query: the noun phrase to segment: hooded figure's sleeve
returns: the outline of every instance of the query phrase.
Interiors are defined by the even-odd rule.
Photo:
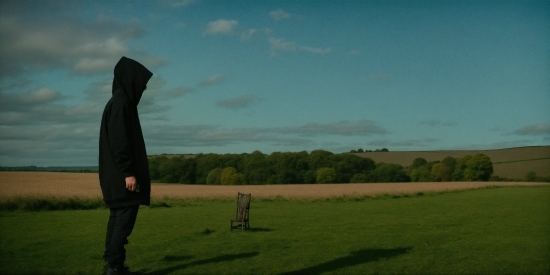
[[[134,170],[132,143],[131,130],[131,111],[128,102],[123,101],[118,104],[113,104],[110,117],[108,124],[109,144],[116,163],[120,171],[127,177],[135,175]]]

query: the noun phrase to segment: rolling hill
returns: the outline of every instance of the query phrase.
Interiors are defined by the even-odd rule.
[[[515,179],[524,179],[527,172],[531,171],[535,172],[537,176],[550,177],[550,146],[534,146],[532,147],[524,147],[489,150],[453,150],[431,151],[416,151],[374,152],[354,153],[359,156],[370,158],[376,162],[395,163],[406,167],[412,164],[413,160],[420,157],[425,159],[429,162],[434,161],[440,161],[449,156],[456,158],[482,153],[490,157],[493,163],[494,175],[504,178]]]

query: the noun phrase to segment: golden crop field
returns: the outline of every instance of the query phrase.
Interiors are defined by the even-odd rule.
[[[548,183],[514,182],[452,182],[436,183],[431,182],[427,183],[382,183],[360,184],[300,184],[278,185],[251,185],[229,186],[199,185],[167,184],[152,184],[152,198],[232,198],[236,196],[237,192],[250,193],[256,198],[274,198],[279,196],[285,198],[303,198],[310,199],[346,196],[375,196],[385,194],[412,194],[420,192],[436,192],[480,188],[490,186],[525,186],[548,185]],[[34,172],[0,172],[0,199],[5,198],[23,196],[47,196],[92,198],[101,196],[97,173]]]

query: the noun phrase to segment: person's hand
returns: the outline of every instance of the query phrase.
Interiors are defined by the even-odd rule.
[[[136,190],[137,183],[136,180],[135,176],[125,177],[126,186],[126,190],[127,189],[132,192]]]

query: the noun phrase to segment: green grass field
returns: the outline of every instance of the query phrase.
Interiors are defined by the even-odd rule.
[[[494,188],[396,198],[350,198],[310,201],[253,199],[250,214],[251,231],[229,231],[229,218],[234,215],[235,202],[214,200],[195,200],[171,207],[141,208],[135,230],[129,239],[127,265],[139,274],[393,274],[550,274],[550,186]],[[108,213],[106,209],[89,210],[39,211],[0,211],[0,274],[101,274],[104,231]]]

